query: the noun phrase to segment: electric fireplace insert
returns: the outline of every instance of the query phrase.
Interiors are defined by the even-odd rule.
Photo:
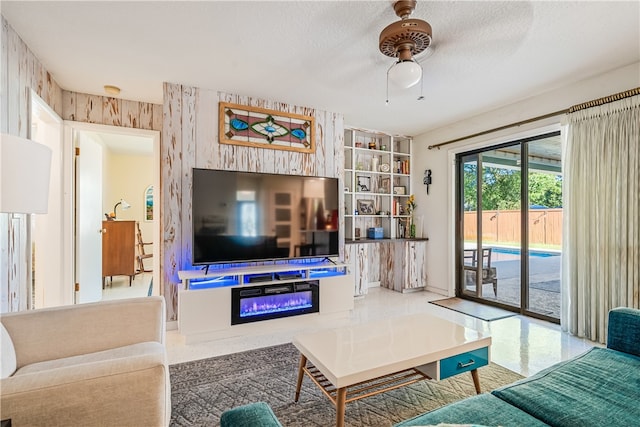
[[[319,289],[317,279],[312,281],[233,288],[232,295],[231,325],[233,325],[319,312]]]

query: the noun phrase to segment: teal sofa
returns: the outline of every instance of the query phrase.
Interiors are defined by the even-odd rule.
[[[609,312],[607,348],[594,348],[583,354],[567,361],[556,364],[530,377],[485,394],[468,398],[400,423],[395,427],[420,426],[442,423],[470,423],[507,426],[636,426],[640,425],[640,309],[618,308]]]
[[[490,426],[567,426],[640,426],[640,310],[627,308],[617,308],[609,312],[607,348],[594,348],[579,356],[552,366],[532,376],[482,395],[473,396],[399,423],[394,427],[423,426],[446,424],[476,424]],[[281,427],[268,405],[260,403],[232,409],[222,414],[221,427],[266,426]]]

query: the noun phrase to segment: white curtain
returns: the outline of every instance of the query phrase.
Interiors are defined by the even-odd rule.
[[[564,196],[562,308],[561,321],[562,329],[578,336],[602,343],[606,340],[607,315],[609,310],[619,306],[639,308],[640,287],[640,96],[634,96],[622,100],[568,114],[563,134],[566,138],[564,146]]]

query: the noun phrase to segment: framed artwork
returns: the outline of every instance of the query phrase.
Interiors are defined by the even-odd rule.
[[[393,189],[393,194],[400,195],[406,195],[406,187],[404,186],[394,186]]]
[[[153,185],[149,185],[144,192],[144,204],[145,210],[144,219],[148,222],[153,221],[153,210],[154,206],[153,197]]]
[[[355,178],[357,178],[357,191],[362,192],[367,192],[371,191],[371,177],[369,176],[363,175],[359,175]]]
[[[315,152],[315,117],[289,113],[255,107],[219,102],[219,140],[221,144],[239,145],[263,148],[311,153]]]
[[[374,215],[375,213],[374,201],[372,200],[357,200],[358,211],[359,215]]]
[[[390,189],[390,182],[391,182],[390,178],[381,178],[380,181],[380,185],[379,192],[382,193],[389,193]]]

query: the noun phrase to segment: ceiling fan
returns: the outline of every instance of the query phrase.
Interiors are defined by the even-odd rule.
[[[425,51],[432,43],[432,29],[430,24],[423,20],[409,18],[417,4],[417,0],[400,0],[393,4],[394,11],[401,20],[393,23],[383,29],[379,37],[379,50],[385,55],[397,59],[387,71],[387,105],[388,101],[388,85],[389,79],[402,88],[409,88],[422,81],[422,66],[415,60],[415,56]],[[419,100],[424,100],[421,89]]]

